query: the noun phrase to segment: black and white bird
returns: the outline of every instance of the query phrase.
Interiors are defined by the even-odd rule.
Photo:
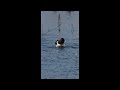
[[[62,39],[56,41],[55,43],[56,47],[64,47],[64,45],[63,45],[65,41],[64,38],[60,38]]]

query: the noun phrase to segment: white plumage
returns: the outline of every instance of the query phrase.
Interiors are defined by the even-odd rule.
[[[63,47],[63,44],[59,44],[57,40],[57,42],[56,47]]]
[[[55,43],[57,48],[58,47],[64,47],[64,45],[63,45],[65,40],[64,39],[64,38],[59,39],[61,40],[57,40]]]

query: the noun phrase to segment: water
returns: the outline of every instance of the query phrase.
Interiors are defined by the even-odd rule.
[[[68,12],[66,11],[42,11],[41,14],[41,79],[79,79],[79,12],[77,11]],[[65,47],[63,48],[56,48],[55,45],[55,41],[62,37],[65,39]],[[59,30],[60,28],[60,32]]]

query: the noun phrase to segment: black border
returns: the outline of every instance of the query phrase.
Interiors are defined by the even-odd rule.
[[[106,42],[105,36],[106,36],[108,32],[105,33],[109,26],[111,27],[113,25],[109,24],[112,22],[106,22],[111,20],[107,17],[111,14],[108,14],[107,9],[109,12],[109,7],[99,2],[95,3],[91,1],[83,3],[83,2],[67,0],[62,1],[60,0],[53,1],[49,0],[50,1],[45,1],[43,2],[41,1],[36,4],[35,2],[22,2],[10,3],[3,5],[1,12],[2,16],[1,20],[4,25],[0,25],[4,28],[1,31],[5,32],[5,35],[1,36],[4,42],[3,43],[5,47],[3,51],[5,52],[5,57],[4,55],[5,60],[0,60],[6,63],[3,67],[4,75],[7,75],[2,79],[21,80],[39,80],[39,72],[37,72],[41,70],[39,68],[40,66],[39,61],[40,57],[39,54],[40,54],[39,50],[40,46],[40,38],[39,40],[40,34],[39,36],[40,30],[39,32],[40,26],[39,28],[40,21],[36,19],[39,18],[38,15],[38,11],[48,10],[53,11],[53,10],[60,11],[64,10],[67,11],[80,11],[80,35],[80,64],[81,72],[80,76],[82,80],[85,79],[90,79],[92,80],[100,77],[104,77],[104,74],[100,74],[105,69],[101,67],[103,66],[102,65],[105,61],[103,57],[102,58],[105,48],[105,43],[102,41]],[[107,23],[107,28],[106,26]]]

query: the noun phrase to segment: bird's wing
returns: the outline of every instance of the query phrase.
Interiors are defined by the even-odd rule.
[[[57,41],[55,43],[57,46]]]

